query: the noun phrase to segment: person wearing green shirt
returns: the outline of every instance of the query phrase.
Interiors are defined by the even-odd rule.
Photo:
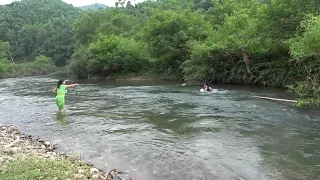
[[[65,80],[59,80],[56,88],[52,89],[54,90],[52,91],[56,93],[56,103],[58,107],[60,113],[64,113],[65,109],[64,111],[65,103],[65,95],[68,88],[80,85],[78,83],[69,85],[65,85]]]

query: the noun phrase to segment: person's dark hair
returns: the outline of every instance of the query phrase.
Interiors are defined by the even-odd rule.
[[[60,85],[62,85],[64,81],[65,80],[59,80],[57,85],[57,89],[61,88],[60,87]]]

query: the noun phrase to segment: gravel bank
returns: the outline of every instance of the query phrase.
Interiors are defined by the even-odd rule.
[[[114,169],[109,172],[106,172],[96,168],[84,162],[78,157],[69,156],[64,153],[58,152],[55,149],[54,145],[48,141],[45,141],[34,139],[30,136],[25,135],[19,132],[19,130],[15,127],[2,125],[0,122],[0,173],[13,173],[8,171],[8,167],[12,167],[9,165],[17,160],[33,157],[47,160],[51,160],[59,163],[67,161],[71,163],[75,168],[67,173],[73,173],[73,179],[82,180],[88,179],[105,180],[128,180],[132,178],[126,177],[120,177],[120,174]],[[45,167],[37,170],[41,171],[45,171]],[[44,175],[43,179],[49,179]],[[53,179],[59,179],[58,177]]]

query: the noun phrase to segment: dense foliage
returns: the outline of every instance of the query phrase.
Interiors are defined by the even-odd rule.
[[[71,70],[77,72],[78,78],[84,77],[87,75],[83,73],[90,72],[94,74],[103,77],[107,76],[113,73],[137,73],[147,69],[149,64],[147,51],[144,45],[132,39],[112,35],[108,36],[104,35],[100,35],[94,42],[90,44],[88,49],[88,53],[90,53],[90,57],[88,61],[85,58],[83,61],[83,57],[87,57],[86,52],[81,53],[81,51],[86,51],[86,49],[81,48],[75,53],[74,60],[70,67]],[[86,69],[82,74],[81,72],[81,68]]]
[[[36,56],[35,60],[31,62],[23,63],[19,64],[11,63],[10,61],[2,59],[2,61],[0,58],[0,78],[20,77],[29,76],[33,76],[46,74],[54,72],[57,68],[56,67],[51,59],[45,56],[39,55],[41,56]]]
[[[152,74],[159,77],[168,77],[197,83],[205,81],[215,83],[250,84],[286,87],[303,98],[299,104],[319,104],[320,42],[319,38],[320,18],[318,14],[319,4],[318,0],[297,0],[293,1],[283,0],[241,0],[237,1],[227,0],[170,0],[146,1],[133,6],[129,0],[116,0],[116,7],[91,11],[82,11],[64,3],[60,0],[25,0],[1,7],[0,11],[4,20],[0,27],[0,40],[10,44],[3,44],[0,48],[10,50],[13,60],[32,59],[38,55],[42,54],[52,58],[57,65],[66,65],[71,57],[70,72],[79,78],[104,77],[120,74]]]
[[[12,57],[15,62],[25,62],[33,60],[37,55],[41,54],[49,57],[53,59],[56,65],[61,66],[66,65],[72,54],[74,49],[74,37],[72,29],[72,24],[75,18],[79,17],[81,13],[81,10],[65,3],[60,0],[22,0],[6,5],[0,6],[0,40],[10,43],[10,50]]]

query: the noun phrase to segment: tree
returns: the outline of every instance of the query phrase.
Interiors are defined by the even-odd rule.
[[[0,59],[6,59],[8,55],[9,48],[10,46],[8,42],[6,42],[0,41]]]
[[[320,35],[319,31],[320,25],[320,16],[312,16],[308,15],[305,20],[301,22],[300,31],[298,35],[293,38],[289,40],[290,46],[290,51],[293,57],[298,61],[312,61],[315,63],[310,66],[306,66],[302,67],[306,70],[306,75],[302,81],[297,82],[293,85],[289,86],[290,91],[294,92],[304,98],[299,101],[298,106],[301,106],[313,104],[320,106],[320,75],[319,77],[320,71],[320,49],[319,51],[320,45],[320,39],[319,41]]]
[[[189,52],[188,41],[196,39],[198,40],[202,40],[206,39],[211,29],[210,23],[206,22],[203,15],[192,12],[190,10],[186,10],[178,12],[171,10],[166,10],[164,11],[156,11],[150,18],[147,22],[144,30],[145,32],[145,37],[149,47],[149,51],[152,57],[156,58],[158,61],[163,62],[165,70],[169,68],[179,70],[179,66],[189,57]]]
[[[122,7],[125,7],[125,4],[127,8],[131,6],[132,6],[131,2],[136,0],[113,0],[115,1],[115,5],[118,9],[119,5]]]
[[[312,56],[319,56],[320,54],[320,34],[319,30],[320,26],[320,16],[310,16],[310,15],[306,17],[306,20],[302,21],[300,30],[301,34],[296,36],[289,41],[290,43],[290,51],[293,56],[294,57],[299,59],[300,58],[304,58]]]
[[[146,49],[144,45],[135,41],[135,40],[112,35],[111,36],[107,36],[100,34],[97,40],[89,45],[89,49],[91,56],[89,62],[89,68],[94,74],[98,74],[104,77],[114,73],[136,73],[141,71],[148,63],[148,57]]]
[[[8,5],[0,6],[0,40],[9,42],[11,46],[10,51],[14,59],[18,61],[31,61],[40,53],[48,55],[55,59],[55,61],[59,63],[54,55],[59,56],[59,60],[66,62],[70,57],[73,52],[73,39],[68,38],[62,38],[58,41],[59,37],[54,37],[64,33],[63,31],[68,32],[69,36],[73,36],[71,25],[76,17],[78,17],[81,13],[80,9],[65,3],[60,0],[23,0],[25,1],[14,2]],[[56,53],[51,53],[45,50],[44,46],[48,45],[47,39],[55,39],[55,46],[50,45],[50,49],[46,47],[46,50],[52,50],[52,48],[59,48],[65,46],[69,47],[66,49],[71,49],[65,57],[65,55],[61,56],[57,55],[57,51],[53,50]],[[46,29],[52,21],[59,21],[60,19],[64,22],[66,18],[70,26],[56,27],[54,29],[54,33],[52,33],[53,29]],[[71,40],[66,43],[66,39]]]

